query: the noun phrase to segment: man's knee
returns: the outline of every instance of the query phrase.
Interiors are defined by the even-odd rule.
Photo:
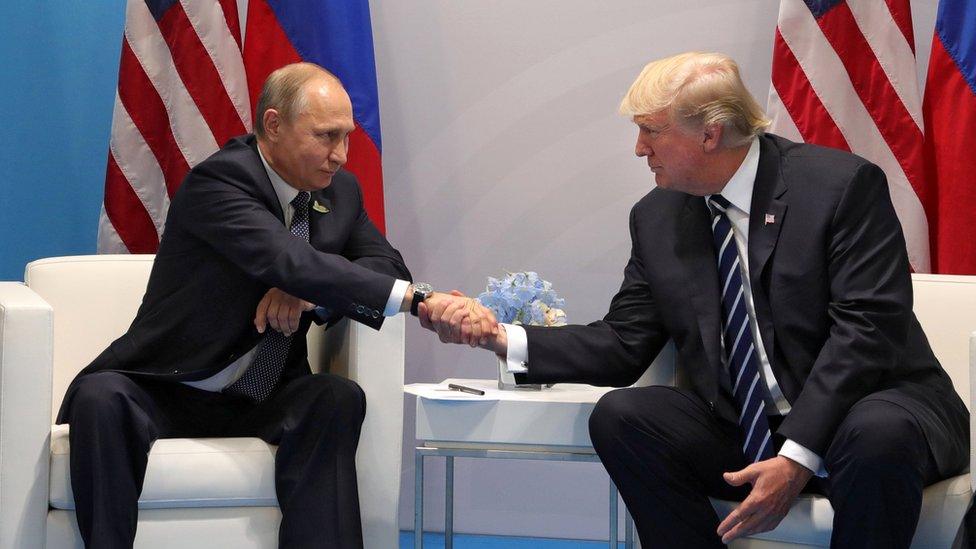
[[[88,420],[105,421],[110,421],[121,417],[129,401],[127,397],[134,385],[132,381],[124,375],[116,372],[96,372],[82,377],[77,380],[70,396],[69,422],[75,424]]]
[[[659,419],[655,416],[644,417],[638,412],[649,399],[666,407],[674,392],[673,388],[663,387],[645,387],[613,390],[607,393],[597,402],[589,418],[589,429],[590,437],[595,449],[599,451],[616,445],[639,425],[652,424]]]
[[[825,463],[830,473],[852,467],[870,474],[887,477],[900,476],[912,471],[921,473],[924,469],[928,448],[925,436],[914,416],[899,405],[881,400],[866,400],[856,404],[842,423],[825,456]]]
[[[312,391],[316,392],[318,397],[316,400],[322,405],[333,409],[335,414],[345,419],[347,422],[361,424],[365,417],[366,409],[366,397],[364,391],[356,382],[344,377],[330,374],[316,374],[309,377],[307,381],[310,385]]]

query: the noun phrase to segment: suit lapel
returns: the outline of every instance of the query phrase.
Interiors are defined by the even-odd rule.
[[[679,223],[679,237],[675,249],[676,255],[683,264],[693,290],[691,301],[696,313],[696,317],[706,355],[709,362],[709,372],[701,379],[718,380],[728,377],[716,374],[722,370],[720,335],[721,326],[719,284],[717,262],[707,208],[703,198],[695,196],[688,196]]]
[[[254,136],[249,136],[250,141],[248,144],[254,154],[254,163],[251,168],[254,172],[254,179],[258,193],[261,198],[280,221],[284,224],[284,213],[276,193],[258,151],[257,141]]]
[[[760,137],[760,156],[758,169],[753,191],[749,224],[749,236],[748,245],[750,281],[757,318],[765,349],[770,361],[773,361],[774,338],[768,294],[763,283],[763,274],[774,251],[787,213],[787,202],[782,198],[788,189],[779,172],[780,153],[768,138]]]

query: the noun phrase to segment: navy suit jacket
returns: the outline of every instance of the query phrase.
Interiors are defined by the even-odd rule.
[[[294,237],[284,223],[280,204],[257,150],[256,137],[249,135],[232,139],[219,151],[190,171],[173,199],[143,301],[130,328],[78,375],[109,369],[137,376],[176,381],[200,380],[212,376],[255,346],[263,336],[252,325],[257,305],[272,286],[328,309],[331,321],[345,316],[378,329],[384,320],[383,313],[396,278],[411,280],[401,256],[367,218],[359,186],[353,175],[340,169],[326,189],[312,193],[310,198],[329,210],[326,214],[310,207],[310,242]],[[285,380],[309,373],[304,337],[314,316],[306,312],[293,341],[283,375]],[[62,416],[70,401],[71,387],[62,407]]]
[[[912,284],[904,239],[882,170],[861,158],[836,150],[796,143],[768,134],[760,137],[760,157],[749,220],[748,263],[757,319],[774,374],[792,409],[776,432],[823,457],[839,425],[854,404],[864,398],[878,398],[896,402],[912,412],[924,429],[940,471],[947,475],[963,470],[968,452],[968,413],[933,353],[912,310]],[[656,188],[633,207],[630,218],[632,252],[621,287],[604,319],[586,326],[527,328],[529,360],[527,382],[582,381],[599,385],[624,386],[634,383],[670,338],[676,343],[679,385],[692,389],[723,420],[737,422],[728,375],[722,363],[720,291],[709,213],[702,197]],[[773,214],[775,223],[765,224],[766,214]]]

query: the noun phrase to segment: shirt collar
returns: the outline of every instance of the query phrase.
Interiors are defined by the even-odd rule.
[[[758,169],[760,148],[758,139],[753,139],[747,154],[737,170],[722,190],[721,195],[735,207],[748,215],[750,211],[752,194]],[[705,196],[706,204],[711,195]]]
[[[258,153],[271,182],[278,199],[280,203],[283,214],[288,218],[288,214],[291,201],[298,195],[300,191],[296,189],[283,180],[279,174],[269,165],[262,152],[260,146],[257,146]]]

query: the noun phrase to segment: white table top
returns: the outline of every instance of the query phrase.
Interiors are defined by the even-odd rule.
[[[449,378],[440,383],[417,383],[404,386],[404,391],[422,398],[443,401],[507,401],[530,402],[550,402],[594,404],[607,392],[613,389],[609,387],[598,387],[581,384],[557,384],[552,387],[539,390],[499,390],[495,379],[465,379]],[[448,389],[448,384],[456,384],[485,391],[485,395],[476,395]]]
[[[514,447],[541,449],[557,448],[593,451],[588,432],[588,418],[596,402],[613,388],[576,384],[560,384],[540,390],[498,390],[496,380],[448,379],[439,384],[413,384],[405,387],[406,392],[417,396],[416,430],[418,439],[441,446],[485,448]],[[448,382],[486,391],[484,395],[474,395],[447,389]]]

